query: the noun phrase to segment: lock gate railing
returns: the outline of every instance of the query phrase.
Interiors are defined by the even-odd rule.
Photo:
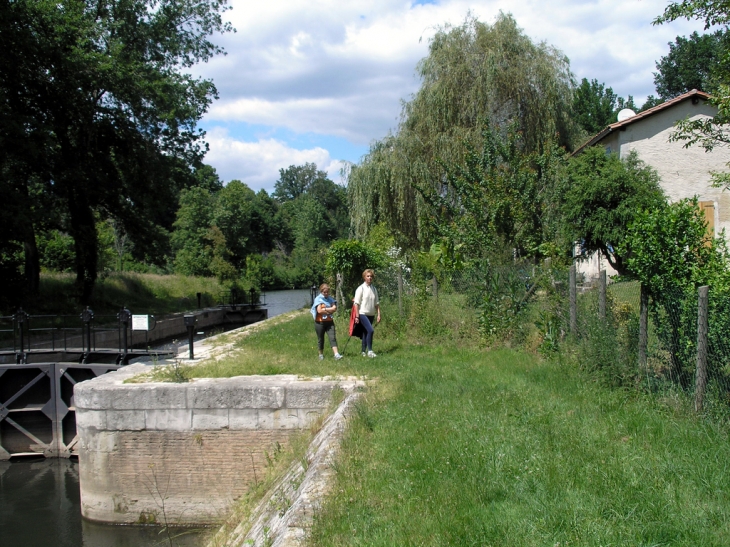
[[[49,362],[43,363],[0,365],[0,461],[16,456],[41,455],[48,457],[69,457],[76,454],[78,438],[76,428],[73,386],[77,383],[117,369],[122,365],[110,364],[83,364],[72,362]]]

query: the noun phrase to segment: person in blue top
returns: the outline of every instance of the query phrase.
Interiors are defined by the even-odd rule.
[[[311,310],[315,323],[315,329],[318,339],[319,360],[323,360],[324,338],[326,332],[334,353],[334,358],[338,360],[343,357],[338,350],[336,338],[336,333],[333,316],[337,309],[336,301],[330,295],[330,287],[325,283],[319,287],[320,293],[315,299]]]

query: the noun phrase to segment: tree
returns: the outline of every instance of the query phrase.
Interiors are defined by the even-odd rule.
[[[437,190],[444,175],[439,159],[450,165],[461,160],[467,141],[480,148],[482,123],[488,119],[505,134],[507,127],[514,124],[523,135],[522,144],[526,152],[540,151],[545,142],[555,140],[571,148],[577,135],[577,128],[570,117],[574,80],[568,60],[562,52],[544,43],[536,44],[525,35],[510,15],[500,14],[492,26],[470,18],[458,27],[445,26],[439,29],[431,40],[427,57],[420,61],[417,69],[422,81],[420,89],[403,107],[400,123],[396,132],[373,144],[362,162],[350,172],[348,186],[353,228],[357,237],[363,237],[372,226],[384,221],[399,241],[415,248],[424,244],[430,237],[420,219],[426,212],[425,204],[418,196],[416,188]]]
[[[499,247],[508,247],[523,258],[540,256],[541,245],[550,238],[547,232],[548,203],[556,167],[562,161],[563,152],[556,145],[544,147],[542,153],[523,151],[522,134],[511,128],[503,138],[495,127],[485,126],[482,136],[482,150],[476,151],[469,143],[461,163],[444,164],[445,182],[438,191],[423,191],[424,201],[430,206],[426,221],[431,225],[431,232],[446,243],[438,247],[444,250],[463,249],[468,258],[485,258]]]
[[[215,203],[214,196],[206,189],[199,187],[194,187],[181,193],[179,207],[171,239],[172,246],[175,253],[175,270],[184,275],[211,275],[210,265],[212,260],[212,250],[207,243],[210,239],[207,234],[212,225],[215,211]]]
[[[280,240],[288,250],[292,250],[294,246],[321,247],[338,237],[346,237],[349,226],[349,218],[347,207],[346,190],[329,179],[324,171],[318,169],[314,163],[307,163],[301,166],[291,166],[286,169],[280,169],[280,178],[276,183],[272,197],[282,204],[280,211],[279,220],[286,228],[288,232]]]
[[[709,335],[710,347],[718,348],[714,374],[727,374],[719,364],[728,361],[724,349],[730,315],[728,307],[730,288],[729,257],[724,238],[714,238],[708,235],[706,222],[695,199],[682,201],[666,206],[638,211],[633,221],[629,224],[626,238],[622,246],[628,255],[627,268],[648,290],[651,297],[651,310],[657,335],[670,353],[672,378],[687,389],[691,384],[696,361],[697,307],[697,288],[703,285],[711,285],[713,297],[710,303],[712,320]]]
[[[616,121],[616,107],[618,96],[614,93],[612,88],[608,87],[594,79],[589,81],[584,77],[575,92],[573,103],[573,111],[576,122],[590,135],[596,134],[610,124]]]
[[[311,188],[321,181],[328,180],[325,172],[317,169],[316,163],[305,163],[304,165],[298,166],[292,165],[285,169],[280,169],[280,177],[275,184],[275,190],[272,197],[280,202],[292,201],[309,192]]]
[[[0,44],[9,54],[0,65],[0,104],[2,118],[10,121],[13,133],[3,134],[3,140],[18,138],[23,151],[36,150],[37,163],[16,176],[18,190],[13,194],[19,204],[32,176],[43,185],[43,193],[54,197],[68,214],[68,233],[74,238],[77,281],[81,302],[88,303],[97,275],[98,260],[95,214],[118,219],[135,245],[135,252],[149,252],[155,243],[149,235],[161,233],[158,227],[172,224],[179,188],[194,185],[193,170],[206,150],[196,124],[217,93],[211,81],[194,78],[181,71],[222,51],[207,39],[212,33],[230,31],[230,26],[222,21],[225,0],[132,0],[124,3],[113,0],[18,0],[0,5]],[[3,170],[16,163],[6,160]],[[32,226],[23,232],[32,233]]]
[[[700,35],[696,32],[692,33],[689,38],[677,36],[674,43],[669,43],[669,53],[656,62],[656,67],[658,72],[654,73],[654,81],[658,95],[663,99],[667,100],[692,90],[697,89],[713,94],[718,83],[716,73],[723,69],[727,71],[728,66],[722,67],[722,51],[727,48],[727,37],[725,32],[719,30],[714,33]]]
[[[561,184],[563,228],[565,232],[565,239],[570,242],[580,241],[584,253],[600,252],[620,275],[628,274],[626,259],[631,248],[624,245],[627,234],[627,227],[639,211],[662,206],[666,202],[659,184],[659,178],[654,170],[643,163],[634,151],[623,161],[615,154],[607,154],[602,146],[587,148],[580,156],[570,158]]]

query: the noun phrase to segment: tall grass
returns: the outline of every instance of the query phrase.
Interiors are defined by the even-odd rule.
[[[586,380],[583,372],[556,362],[541,363],[533,355],[506,350],[488,352],[447,349],[428,351],[410,348],[392,368],[390,380],[374,386],[351,423],[336,470],[336,483],[316,520],[311,539],[312,545],[508,545],[512,546],[573,545],[727,545],[730,531],[730,479],[724,455],[730,447],[725,429],[675,412],[651,399],[608,389]]]

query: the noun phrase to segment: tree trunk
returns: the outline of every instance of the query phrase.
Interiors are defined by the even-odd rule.
[[[98,256],[97,251],[97,235],[93,212],[85,197],[72,188],[69,196],[70,232],[74,239],[76,275],[76,283],[80,304],[89,305],[97,275]]]
[[[31,222],[26,230],[23,243],[24,249],[24,262],[25,276],[28,290],[30,295],[37,296],[39,292],[40,264],[40,259],[36,241],[34,228]]]

